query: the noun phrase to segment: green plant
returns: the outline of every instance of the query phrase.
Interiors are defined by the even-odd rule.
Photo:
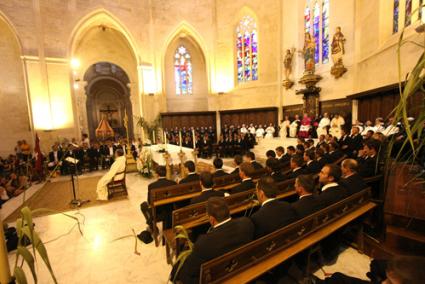
[[[136,116],[135,117],[137,120],[137,126],[138,126],[144,129],[144,131],[145,131],[150,134],[152,131],[156,131],[155,132],[161,127],[162,123],[162,119],[160,115],[158,115],[153,121],[149,123],[144,117]]]
[[[13,270],[13,279],[19,284],[27,284],[27,277],[23,269],[24,262],[27,264],[31,272],[35,284],[38,280],[35,265],[37,261],[37,254],[39,255],[48,269],[54,283],[58,283],[53,270],[45,245],[34,228],[33,218],[33,214],[45,212],[52,213],[59,213],[76,221],[76,225],[78,228],[81,235],[83,235],[80,224],[80,221],[76,217],[53,210],[43,208],[32,210],[26,206],[20,210],[20,218],[17,219],[16,224],[16,228],[18,239],[18,244],[16,254],[15,264]],[[27,249],[30,244],[31,248]],[[71,230],[75,227],[74,225]]]
[[[174,277],[173,282],[175,282],[175,279],[182,267],[189,255],[192,253],[193,249],[193,244],[189,237],[187,230],[182,226],[175,226],[174,228],[176,232],[178,232],[179,233],[175,236],[175,240],[180,239],[184,240],[187,244],[188,248],[180,253],[176,260],[175,265],[177,264],[178,265],[176,270],[174,274]]]

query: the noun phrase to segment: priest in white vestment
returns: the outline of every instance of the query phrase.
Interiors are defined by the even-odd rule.
[[[301,123],[299,117],[299,115],[295,115],[295,119],[294,120],[290,125],[290,132],[289,130],[290,137],[294,138],[297,137],[298,131],[298,129]]]
[[[335,137],[339,139],[341,136],[341,129],[345,122],[344,118],[338,114],[336,114],[332,119],[330,125],[331,123],[330,134],[334,137]]]
[[[324,115],[322,119],[320,121],[317,128],[317,137],[321,137],[319,136],[324,135],[326,136],[328,134],[327,127],[331,126],[330,125],[330,120],[328,114],[329,113],[324,113]]]
[[[113,180],[119,180],[123,178],[124,176],[124,172],[126,168],[126,158],[122,149],[117,149],[115,153],[115,159],[108,172],[98,181],[97,188],[96,193],[97,191],[97,200],[108,200],[108,193],[107,184]],[[116,176],[117,173],[123,173],[121,174],[120,174]]]
[[[256,135],[257,139],[265,137],[264,136],[265,131],[264,129],[261,124],[260,124],[256,131]]]
[[[265,138],[269,138],[267,139],[273,138],[275,132],[275,128],[273,126],[271,122],[268,127],[267,127],[265,131],[266,133]]]
[[[289,116],[285,116],[285,118],[282,122],[280,126],[280,131],[279,136],[282,138],[286,138],[288,135],[289,130],[291,122],[290,123]]]

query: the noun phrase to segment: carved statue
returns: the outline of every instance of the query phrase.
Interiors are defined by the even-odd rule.
[[[310,33],[305,33],[305,38],[304,47],[302,53],[304,55],[305,69],[305,74],[314,74],[315,70],[315,47],[316,49],[315,43]]]
[[[283,86],[287,89],[291,88],[293,86],[294,82],[289,78],[292,72],[292,68],[293,56],[295,52],[295,48],[290,48],[292,49],[287,49],[286,52],[284,59],[284,63],[285,79],[283,82]]]
[[[347,70],[343,64],[343,60],[342,58],[345,53],[345,47],[344,47],[346,39],[345,38],[341,31],[341,27],[337,27],[336,29],[336,33],[334,34],[331,46],[332,59],[334,63],[334,64],[331,69],[331,74],[335,76],[335,78],[338,78],[342,76]]]

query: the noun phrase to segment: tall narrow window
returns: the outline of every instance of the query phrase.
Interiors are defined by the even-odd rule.
[[[318,2],[319,1],[316,1],[314,6],[313,15],[313,36],[316,48],[315,49],[315,62],[316,64],[319,63],[320,59],[320,12],[320,6]]]
[[[409,26],[411,24],[412,12],[412,0],[406,0],[405,11],[405,27]]]
[[[393,15],[393,33],[397,33],[398,32],[398,28],[399,12],[399,0],[394,0]]]
[[[310,33],[311,31],[311,13],[309,5],[309,1],[307,0],[307,4],[304,13],[304,19],[305,33]]]
[[[175,77],[176,95],[192,95],[192,70],[191,57],[187,50],[183,45],[177,48],[175,55],[175,64],[174,62]]]
[[[327,63],[329,60],[329,0],[323,0],[322,5],[322,63]]]
[[[258,37],[256,23],[252,17],[248,16],[244,16],[236,29],[236,58],[238,82],[242,83],[243,82],[258,80]]]

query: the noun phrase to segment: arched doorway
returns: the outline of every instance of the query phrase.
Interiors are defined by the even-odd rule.
[[[87,96],[86,104],[88,128],[90,137],[95,137],[95,131],[99,124],[102,117],[106,118],[112,128],[114,129],[115,135],[126,138],[126,131],[124,125],[124,118],[126,112],[128,117],[129,138],[132,139],[134,137],[133,132],[132,105],[130,99],[129,78],[124,70],[120,67],[114,64],[107,62],[99,62],[89,67],[84,76],[84,80],[87,84],[85,92]]]

